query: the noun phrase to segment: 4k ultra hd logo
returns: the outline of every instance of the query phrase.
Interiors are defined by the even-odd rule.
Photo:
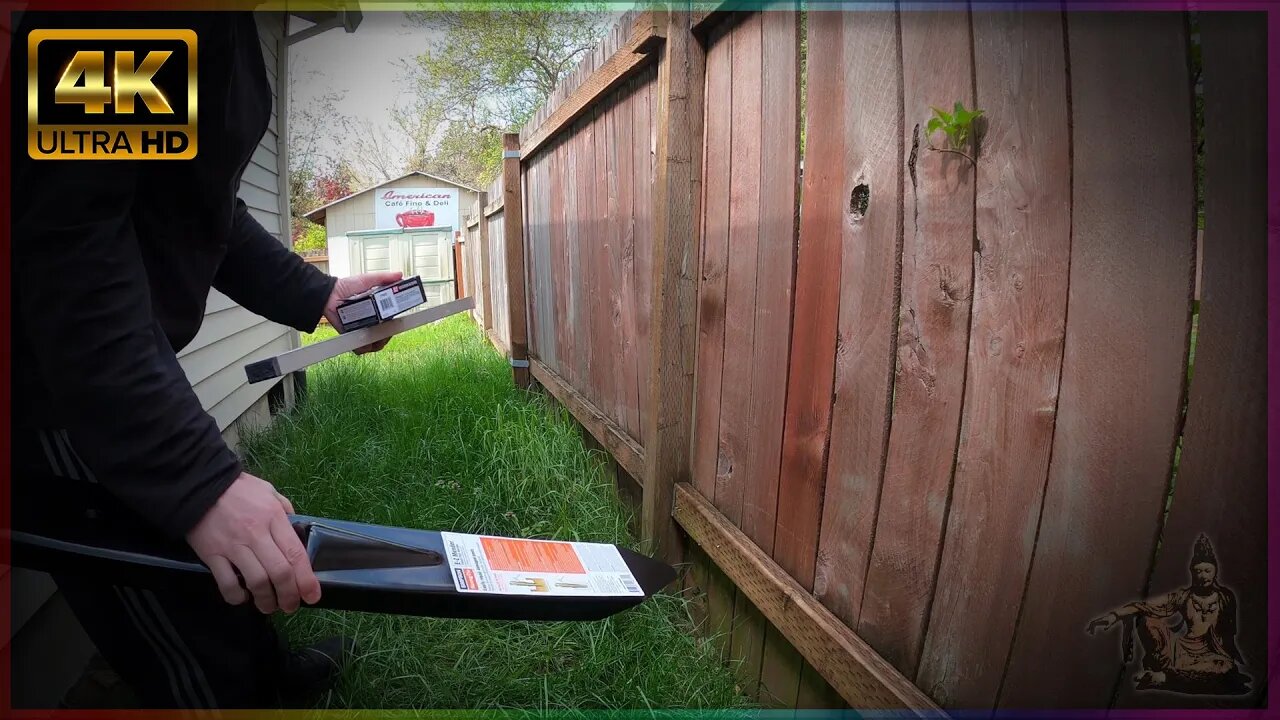
[[[192,30],[58,30],[34,30],[28,38],[28,153],[34,159],[191,159],[197,154],[197,37]]]

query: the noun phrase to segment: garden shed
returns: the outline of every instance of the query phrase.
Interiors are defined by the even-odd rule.
[[[400,270],[405,276],[418,275],[422,277],[429,307],[458,298],[455,256],[455,239],[462,226],[462,213],[476,200],[477,190],[418,170],[353,193],[306,213],[305,218],[326,227],[329,273],[339,276],[382,270]]]

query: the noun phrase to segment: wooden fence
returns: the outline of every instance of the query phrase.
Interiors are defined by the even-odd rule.
[[[1184,12],[935,11],[904,5],[895,11],[638,12],[627,15],[509,144],[505,170],[468,237],[487,227],[490,278],[469,281],[488,292],[481,315],[520,373],[525,341],[533,379],[563,404],[642,488],[643,531],[654,550],[688,568],[684,583],[705,593],[700,612],[752,695],[786,707],[1028,708],[1258,705],[1267,678],[1265,420],[1265,15],[1200,12],[1193,32]],[[1219,638],[1231,628],[1251,689],[1230,698],[1134,689],[1145,629],[1085,632],[1092,620],[1145,597],[1187,602],[1188,568],[1201,533],[1212,543],[1220,584],[1234,592],[1232,619],[1220,614]],[[957,103],[982,110],[975,144],[961,153],[939,151],[943,136],[924,132],[932,107]],[[1196,94],[1203,94],[1204,173],[1195,176]],[[1204,228],[1197,248],[1196,181],[1203,182]]]

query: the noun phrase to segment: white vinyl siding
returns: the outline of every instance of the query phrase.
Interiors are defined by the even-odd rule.
[[[263,396],[276,383],[268,382],[248,385],[243,365],[291,349],[296,344],[296,333],[288,328],[265,320],[233,302],[215,289],[210,294],[202,327],[192,342],[179,353],[179,360],[204,408],[215,418],[220,429],[226,431],[230,425]],[[272,119],[242,177],[238,194],[245,202],[251,215],[282,243],[288,243],[288,198],[282,193],[282,178],[287,176],[276,93],[282,69],[283,19],[279,13],[259,13],[257,17],[265,62],[273,92]]]

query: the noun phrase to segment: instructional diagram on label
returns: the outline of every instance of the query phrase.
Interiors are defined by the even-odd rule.
[[[455,587],[460,592],[519,595],[610,597],[643,597],[644,593],[615,546],[603,544],[517,539],[449,533],[441,533]]]

